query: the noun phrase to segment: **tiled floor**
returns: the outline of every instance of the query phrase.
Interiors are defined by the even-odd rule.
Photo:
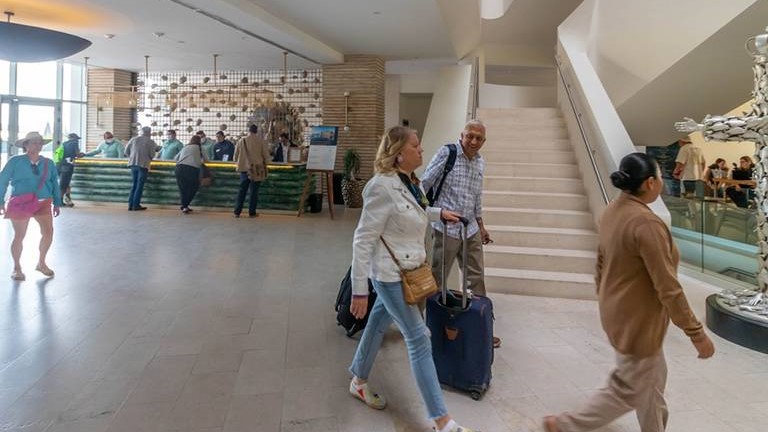
[[[114,209],[66,209],[56,223],[57,231],[50,264],[58,274],[50,281],[33,272],[38,229],[30,229],[24,257],[28,280],[17,285],[7,278],[11,268],[8,250],[10,223],[0,223],[0,389],[0,431],[50,432],[271,431],[294,432],[429,431],[422,404],[409,372],[405,348],[395,330],[388,336],[371,377],[391,402],[387,411],[372,411],[347,395],[347,371],[356,342],[344,337],[335,323],[332,308],[339,282],[351,257],[350,243],[357,212],[339,210],[340,217],[331,223],[326,213],[300,218],[272,215],[236,220],[225,214],[179,216],[175,212],[154,210],[136,214]],[[460,421],[488,432],[539,430],[539,418],[545,414],[577,406],[589,391],[601,385],[612,364],[612,351],[601,332],[594,302],[496,295],[497,333],[504,338],[504,346],[496,352],[492,390],[478,403],[461,394],[446,392],[448,407]],[[709,361],[697,360],[693,349],[677,329],[671,329],[666,348],[670,370],[668,393],[671,412],[670,432],[764,432],[768,423],[768,356],[749,351],[716,338],[718,353]],[[688,294],[701,318],[705,295],[715,289],[685,278]],[[639,431],[636,421],[630,414],[602,431]]]

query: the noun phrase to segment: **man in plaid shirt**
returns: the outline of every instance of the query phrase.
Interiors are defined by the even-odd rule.
[[[480,120],[471,120],[465,126],[457,146],[457,156],[452,170],[447,174],[438,197],[433,206],[457,212],[470,221],[467,227],[467,257],[466,270],[469,287],[475,295],[486,296],[482,246],[493,241],[483,224],[481,199],[483,179],[484,161],[479,152],[486,140],[486,127]],[[443,249],[447,252],[445,266],[449,272],[456,258],[462,266],[462,244],[459,234],[459,224],[448,224],[446,243],[443,245],[443,222],[432,222],[434,239],[432,265],[438,285],[442,285],[442,276],[437,269],[441,268]],[[438,187],[449,155],[449,145],[444,145],[429,163],[423,176],[422,183],[424,190]],[[500,346],[500,340],[494,336],[494,347]]]

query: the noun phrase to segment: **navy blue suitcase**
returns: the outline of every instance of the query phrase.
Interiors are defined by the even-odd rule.
[[[437,371],[439,381],[443,384],[469,393],[474,400],[479,400],[489,388],[491,377],[491,368],[494,356],[493,343],[493,306],[489,297],[473,296],[467,292],[467,282],[465,277],[462,283],[462,292],[447,291],[444,263],[441,292],[428,299],[426,310],[426,322],[431,334],[432,352]],[[466,246],[466,228],[462,227],[462,238]],[[466,247],[464,249],[464,263],[466,263]],[[463,268],[461,274],[466,274]]]

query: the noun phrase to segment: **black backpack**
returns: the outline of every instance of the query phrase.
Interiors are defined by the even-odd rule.
[[[436,188],[433,186],[427,191],[426,196],[430,206],[433,206],[439,197],[441,191],[447,174],[451,172],[455,164],[457,156],[457,144],[454,143],[446,144],[449,149],[449,154],[443,169],[442,177],[438,183]]]
[[[368,303],[368,308],[366,316],[362,319],[357,319],[350,313],[350,308],[352,297],[351,266],[347,272],[341,283],[335,306],[335,310],[337,313],[337,325],[342,326],[345,330],[347,336],[351,338],[358,332],[364,329],[366,325],[372,308],[375,302],[377,297],[370,279],[368,279],[368,288],[369,292]]]

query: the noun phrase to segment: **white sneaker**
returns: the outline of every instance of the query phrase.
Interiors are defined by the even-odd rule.
[[[448,424],[443,428],[438,431],[434,429],[435,431],[440,432],[480,432],[480,431],[464,427],[457,424],[454,420],[450,420]]]
[[[386,402],[384,398],[370,390],[367,383],[360,385],[355,384],[353,380],[350,384],[349,390],[351,395],[360,400],[370,407],[379,410],[383,410],[386,406]]]

